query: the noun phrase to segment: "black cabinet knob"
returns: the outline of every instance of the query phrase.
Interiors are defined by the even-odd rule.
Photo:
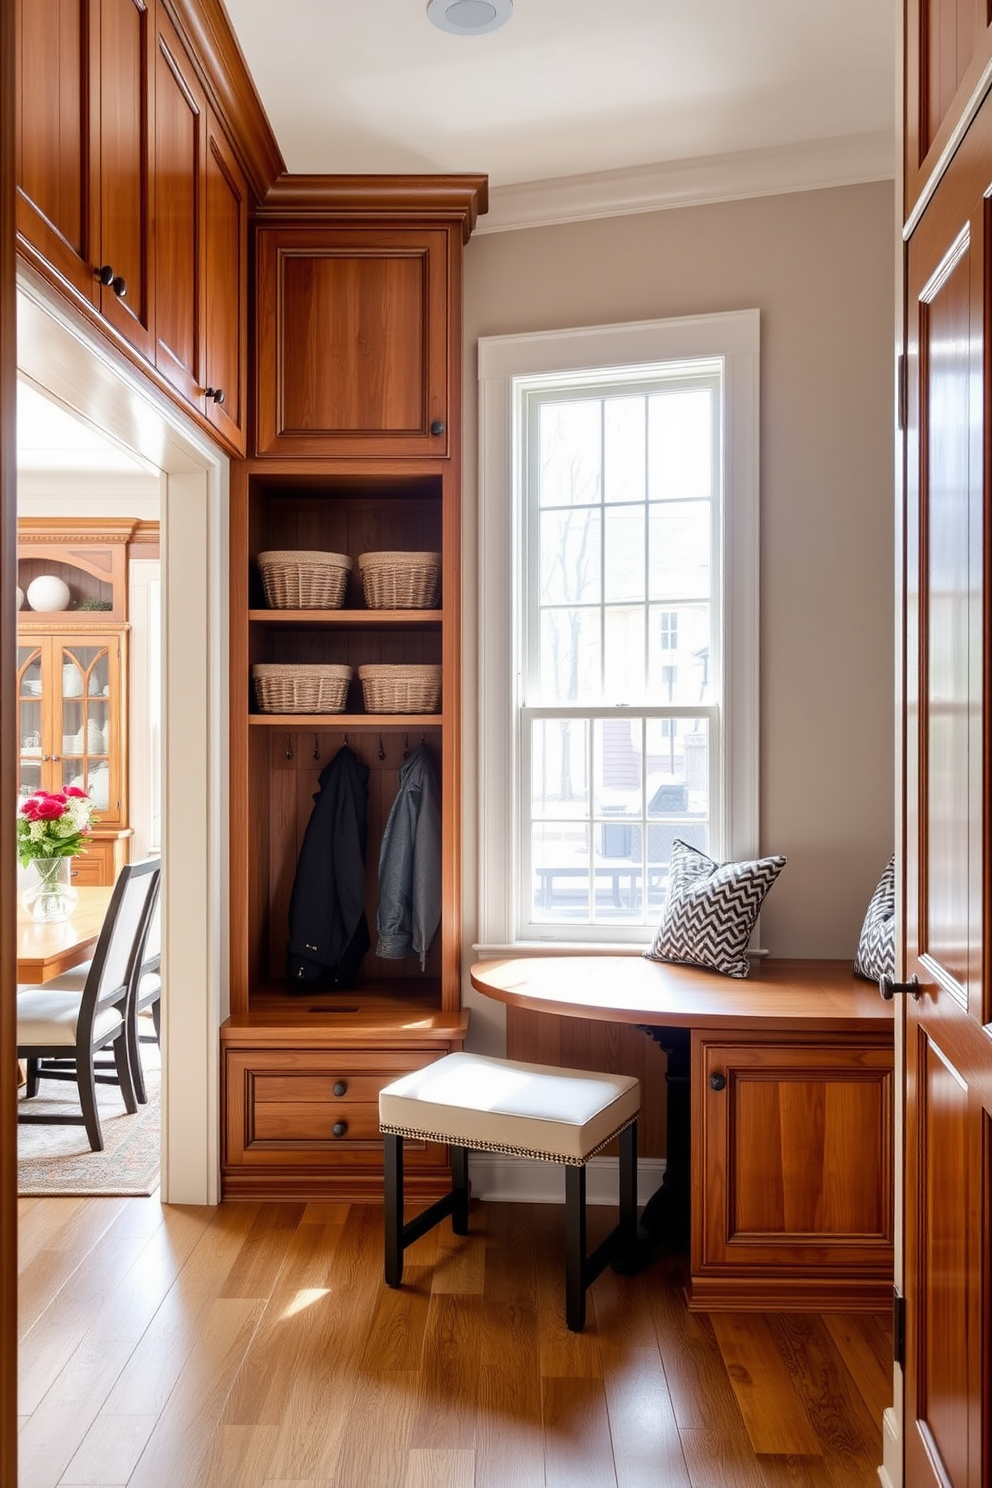
[[[111,287],[114,293],[118,298],[122,299],[126,296],[127,290],[127,284],[125,278],[119,275],[115,275],[111,281]]]
[[[348,1087],[346,1082],[342,1080],[337,1080],[332,1088],[334,1096],[341,1097],[346,1094]]]
[[[336,1121],[332,1128],[332,1133],[335,1138],[341,1138],[346,1135],[348,1128],[347,1122],[343,1121]]]
[[[712,1090],[719,1092],[723,1090],[726,1086],[726,1078],[721,1072],[715,1072],[709,1076],[709,1084]]]
[[[436,437],[442,435],[445,431],[445,426],[443,422],[435,419],[430,426],[430,434]]]
[[[95,276],[103,286],[108,287],[112,285],[115,278],[115,274],[112,266],[108,264],[102,264],[95,272]]]
[[[911,995],[915,1000],[919,1001],[921,997],[921,985],[918,977],[914,974],[907,983],[896,983],[891,977],[883,976],[879,979],[879,989],[883,1000],[892,1000],[895,995]]]
[[[204,389],[204,397],[211,399],[218,405],[224,404],[225,398],[225,392],[223,388],[216,388],[208,387]]]

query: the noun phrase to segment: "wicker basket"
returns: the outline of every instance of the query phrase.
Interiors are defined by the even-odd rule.
[[[438,604],[441,573],[441,555],[437,552],[413,552],[384,551],[359,554],[358,561],[366,606],[371,609],[431,609]]]
[[[434,713],[440,711],[441,695],[441,665],[435,664],[399,665],[372,664],[359,666],[358,671],[362,686],[366,713],[386,713],[413,714]]]
[[[260,664],[251,666],[259,710],[266,713],[291,714],[342,713],[345,709],[349,684],[354,673],[350,666],[333,664],[306,665],[296,664]]]
[[[337,609],[343,606],[349,573],[353,565],[350,557],[330,551],[263,551],[258,557],[267,607],[278,609]]]

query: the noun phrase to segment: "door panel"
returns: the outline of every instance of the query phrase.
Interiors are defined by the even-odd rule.
[[[199,244],[205,121],[205,101],[175,31],[164,12],[159,14],[156,53],[155,135],[156,184],[156,367],[189,401],[202,408],[202,282]]]
[[[242,454],[245,449],[244,397],[247,372],[247,241],[248,185],[221,130],[210,118],[206,162],[205,242],[206,360],[205,380],[215,395],[206,399],[206,413],[212,424],[230,439]]]
[[[93,113],[98,108],[99,88],[95,69],[98,60],[99,8],[97,0],[18,0],[16,11],[18,59],[17,230],[82,296],[94,302],[100,298],[94,263],[99,157],[98,131]]]
[[[987,895],[988,794],[985,788],[988,705],[986,640],[989,611],[984,534],[987,526],[986,329],[992,304],[992,239],[987,194],[992,188],[992,108],[985,106],[974,121],[909,241],[907,253],[907,392],[905,555],[905,976],[919,978],[921,997],[906,999],[905,1283],[907,1308],[905,1376],[906,1481],[910,1488],[977,1488],[988,1481],[989,1317],[988,1219],[985,1215],[992,1049],[988,1019]]]
[[[151,27],[148,7],[140,0],[101,0],[101,78],[113,79],[113,86],[101,88],[101,185],[100,264],[113,269],[113,283],[101,288],[100,313],[142,354],[151,359],[153,345],[150,304],[150,219],[149,138],[152,79]]]

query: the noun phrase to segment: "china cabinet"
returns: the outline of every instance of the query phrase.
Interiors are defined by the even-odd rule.
[[[231,1015],[222,1028],[224,1099],[223,1187],[225,1195],[382,1199],[382,1150],[376,1114],[378,1090],[398,1075],[462,1046],[468,1023],[461,1005],[460,848],[460,253],[485,195],[484,177],[285,179],[257,216],[254,458],[231,469],[231,824]],[[322,768],[346,745],[368,771],[365,913],[373,939],[354,984],[343,991],[289,979],[287,964],[289,909],[297,862]],[[404,765],[423,744],[440,777],[440,925],[424,959],[379,956],[376,938],[379,849]],[[269,608],[266,604],[258,556],[274,551],[342,553],[353,565],[340,609]],[[341,713],[263,711],[250,681],[259,663],[303,667],[329,663],[348,666],[355,672]],[[368,608],[359,573],[360,555],[384,550],[441,553],[441,593],[431,608]],[[358,668],[371,663],[441,668],[438,711],[372,712],[365,704]],[[444,1153],[412,1144],[406,1155],[408,1189],[419,1197],[440,1194],[447,1182]]]
[[[68,595],[67,608],[53,611],[19,610],[18,620],[17,679],[18,754],[18,795],[22,798],[39,789],[56,790],[73,785],[89,793],[99,818],[89,849],[73,860],[72,875],[75,883],[112,884],[127,858],[131,832],[128,809],[127,612],[127,548],[138,524],[129,520],[79,522],[71,527],[52,518],[19,523],[18,583],[25,596],[38,575],[59,579]]]

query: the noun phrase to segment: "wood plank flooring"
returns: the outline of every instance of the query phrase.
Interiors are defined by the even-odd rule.
[[[20,1488],[596,1488],[873,1488],[881,1455],[881,1412],[891,1399],[891,1335],[886,1317],[690,1313],[686,1309],[676,1262],[660,1262],[639,1278],[604,1273],[591,1290],[586,1331],[575,1336],[564,1329],[560,1207],[475,1203],[468,1239],[437,1228],[408,1250],[402,1290],[382,1284],[381,1210],[366,1205],[231,1205],[212,1210],[163,1205],[149,1199],[23,1199],[20,1204]],[[610,1212],[592,1210],[590,1244],[612,1219]]]

